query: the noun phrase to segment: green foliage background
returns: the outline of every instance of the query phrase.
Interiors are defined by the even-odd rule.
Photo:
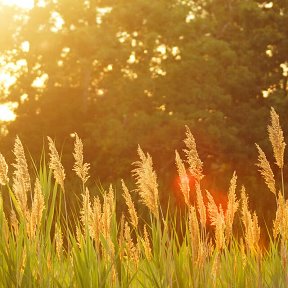
[[[257,181],[255,164],[257,155],[254,143],[258,143],[273,156],[266,139],[266,129],[270,106],[277,110],[287,134],[287,76],[282,67],[288,60],[288,2],[279,0],[273,1],[272,7],[264,1],[246,0],[213,0],[209,1],[167,0],[89,0],[47,0],[45,6],[37,5],[32,9],[24,11],[14,7],[0,6],[0,54],[13,63],[25,58],[26,66],[17,75],[17,82],[6,91],[1,91],[0,102],[14,101],[19,102],[16,121],[6,124],[9,134],[1,136],[0,147],[3,154],[12,157],[10,149],[17,133],[35,160],[40,157],[44,137],[49,134],[62,149],[64,167],[71,168],[72,133],[76,131],[83,140],[87,159],[91,160],[95,182],[107,183],[130,177],[131,163],[136,160],[136,149],[138,144],[152,155],[155,167],[167,190],[172,190],[175,177],[174,150],[183,148],[184,125],[188,125],[196,139],[200,156],[205,164],[206,183],[210,189],[225,192],[227,180],[235,169],[251,195],[252,204],[257,202],[258,209],[267,214],[271,206],[270,193]],[[44,88],[32,87],[33,80],[46,73],[49,77]],[[55,15],[59,15],[63,21],[62,29],[55,29]],[[29,41],[30,51],[23,51],[20,44]],[[262,90],[269,90],[269,98],[262,97]],[[22,101],[24,95],[29,97]]]

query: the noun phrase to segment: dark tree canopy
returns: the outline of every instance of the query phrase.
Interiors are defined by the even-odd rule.
[[[287,108],[288,42],[288,1],[222,0],[201,1],[159,0],[150,1],[146,0],[48,0],[44,6],[37,5],[31,10],[22,10],[4,6],[0,8],[0,52],[7,61],[24,65],[14,76],[18,79],[7,91],[2,87],[1,99],[3,103],[9,101],[18,102],[17,119],[7,126],[9,133],[1,137],[1,149],[8,151],[17,133],[33,155],[40,155],[44,138],[50,134],[63,149],[63,161],[71,166],[72,133],[77,132],[84,142],[86,156],[92,164],[96,176],[103,181],[112,181],[130,176],[131,164],[136,159],[136,150],[138,143],[152,155],[157,169],[166,180],[175,175],[174,150],[183,148],[184,126],[188,124],[196,139],[200,156],[205,164],[206,180],[209,186],[226,184],[234,169],[253,189],[255,181],[256,141],[266,147],[266,128],[270,106],[274,106],[284,121]],[[256,200],[258,191],[254,191]]]

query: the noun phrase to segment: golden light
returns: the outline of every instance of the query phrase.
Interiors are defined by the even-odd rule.
[[[0,107],[0,121],[6,121],[4,122],[14,121],[16,118],[16,116],[9,106],[5,104],[1,104]]]
[[[24,9],[32,9],[34,6],[34,0],[0,0],[0,3],[2,3],[6,5],[14,5]]]

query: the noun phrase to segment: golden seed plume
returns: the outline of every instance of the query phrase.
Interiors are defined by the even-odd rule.
[[[159,217],[159,202],[157,178],[155,171],[153,169],[153,165],[151,156],[147,152],[147,157],[140,147],[138,145],[138,154],[141,160],[134,163],[136,167],[132,172],[136,180],[137,190],[140,196],[143,203],[147,206],[154,216],[158,219]]]
[[[176,164],[177,168],[180,182],[180,188],[182,193],[184,197],[185,204],[189,207],[190,203],[190,196],[189,198],[190,193],[189,178],[186,171],[185,166],[177,151],[178,150],[175,150],[176,158],[175,156]]]
[[[280,234],[282,240],[286,243],[288,240],[288,201],[284,199],[282,193],[279,193],[279,195],[277,199],[277,208],[276,215],[275,219],[273,223],[273,235],[275,239],[276,239],[279,234]]]
[[[128,259],[133,261],[135,264],[137,266],[139,262],[139,248],[138,246],[134,244],[131,234],[130,226],[129,226],[128,222],[125,222],[124,229],[125,250],[125,253]]]
[[[91,220],[89,228],[90,235],[94,241],[97,250],[99,249],[101,228],[101,218],[102,214],[101,209],[102,209],[100,200],[98,196],[94,198],[92,206],[92,214],[90,218]]]
[[[224,213],[222,208],[220,204],[219,209],[218,208],[211,194],[207,191],[208,205],[208,210],[211,223],[212,226],[215,226],[215,236],[216,248],[217,250],[221,250],[225,245],[225,229],[226,229]]]
[[[279,119],[279,115],[276,112],[272,106],[270,113],[271,119],[271,125],[268,125],[268,129],[269,139],[272,145],[273,151],[277,166],[281,169],[283,168],[284,162],[284,152],[286,144],[284,140],[283,131],[281,127]]]
[[[29,176],[28,166],[25,155],[24,149],[22,143],[17,135],[15,142],[13,152],[15,156],[16,163],[12,164],[16,170],[14,172],[14,176],[17,178],[22,179],[23,184],[26,192],[27,192],[31,191],[30,174]]]
[[[111,197],[113,194],[109,193],[109,192],[104,194],[103,205],[102,209],[101,224],[102,224],[101,231],[106,241],[110,241],[111,223],[113,208],[112,206],[111,208]]]
[[[34,195],[31,210],[31,231],[33,236],[34,234],[35,236],[37,227],[40,227],[42,218],[43,212],[45,208],[44,199],[44,197],[39,179],[37,178],[35,182]]]
[[[256,145],[258,152],[258,162],[256,165],[260,168],[259,171],[263,177],[266,184],[271,192],[276,196],[276,192],[275,181],[273,172],[264,152],[257,143]]]
[[[204,177],[203,172],[203,164],[199,157],[196,146],[196,143],[194,137],[191,132],[188,126],[184,126],[186,127],[186,139],[184,140],[185,146],[186,144],[187,149],[183,149],[186,155],[188,164],[189,164],[189,170],[193,177],[199,182]]]
[[[55,238],[56,252],[59,259],[60,259],[61,255],[62,255],[63,247],[63,237],[62,233],[61,226],[56,223],[55,226],[55,232],[54,236]]]
[[[188,223],[189,226],[188,226],[191,242],[191,246],[193,255],[193,259],[195,263],[198,259],[199,254],[200,250],[200,234],[199,225],[196,213],[195,206],[194,208],[191,204],[189,208]]]
[[[75,135],[74,152],[73,154],[75,161],[73,169],[75,171],[77,176],[82,180],[83,184],[85,184],[87,180],[88,180],[90,176],[89,176],[88,172],[90,168],[90,164],[86,163],[84,163],[83,150],[83,145],[82,141],[78,136],[76,132]]]
[[[16,213],[14,209],[12,209],[10,215],[10,223],[16,237],[18,235],[19,231],[19,222],[17,218]]]
[[[0,153],[0,184],[3,185],[7,185],[8,181],[9,183],[8,172],[8,165],[6,161],[4,156]]]
[[[201,190],[200,185],[200,183],[196,181],[195,187],[196,189],[196,195],[197,207],[200,218],[200,222],[203,229],[205,229],[206,225],[206,206],[205,206]]]
[[[255,212],[253,213],[253,217],[249,210],[248,205],[248,197],[246,194],[244,186],[243,186],[241,190],[242,209],[241,214],[242,212],[242,221],[244,226],[245,236],[245,243],[250,252],[255,253],[259,251],[260,229],[259,225],[258,224],[258,218]]]
[[[62,189],[63,193],[65,191],[64,188],[65,172],[59,156],[58,152],[52,139],[48,136],[49,148],[50,153],[49,154],[50,158],[49,167],[53,172],[54,177],[56,182],[59,184]]]
[[[121,182],[122,184],[123,194],[122,194],[126,204],[128,208],[128,210],[130,217],[130,222],[132,226],[136,229],[137,229],[138,223],[138,218],[136,210],[131,196],[125,183],[122,178]]]
[[[90,218],[92,214],[92,211],[90,199],[90,194],[88,189],[86,186],[85,192],[82,193],[82,207],[80,213],[80,219],[84,228],[85,234],[89,232],[90,229],[89,228]]]
[[[147,260],[151,260],[152,258],[152,253],[149,237],[149,233],[148,235],[146,224],[144,226],[144,237],[143,242],[144,252]]]
[[[18,136],[17,135],[15,142],[13,152],[14,153],[16,162],[13,165],[14,169],[15,168],[13,180],[13,190],[21,210],[22,216],[26,217],[28,213],[27,204],[27,193],[32,191],[31,190],[30,175],[29,175],[27,162],[26,159],[23,146]]]
[[[237,177],[235,172],[234,172],[231,180],[230,183],[228,195],[228,202],[227,209],[225,215],[225,220],[226,228],[225,232],[226,240],[229,242],[232,236],[232,229],[233,225],[234,217],[235,214],[238,209],[239,205],[239,199],[238,201],[236,197]]]

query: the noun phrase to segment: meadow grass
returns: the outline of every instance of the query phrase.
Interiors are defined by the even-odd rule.
[[[32,162],[34,168],[33,175],[29,170],[23,146],[19,138],[16,138],[14,149],[15,161],[12,165],[14,173],[9,173],[9,167],[3,155],[0,153],[0,182],[1,186],[0,211],[0,287],[177,287],[288,287],[288,203],[285,199],[283,173],[285,142],[277,113],[271,108],[271,124],[267,127],[276,162],[282,177],[281,190],[277,192],[273,171],[263,150],[257,145],[259,155],[257,165],[269,189],[275,196],[277,208],[269,245],[261,245],[261,231],[256,213],[250,210],[248,195],[244,187],[238,189],[236,172],[232,176],[228,191],[227,209],[217,205],[210,193],[202,187],[203,165],[197,152],[195,140],[190,130],[186,127],[185,149],[183,155],[187,158],[183,160],[177,150],[175,160],[179,176],[179,188],[183,195],[184,207],[181,211],[180,221],[169,209],[163,211],[160,204],[156,172],[153,168],[152,157],[138,146],[139,160],[135,163],[132,173],[135,180],[135,186],[131,192],[122,180],[122,193],[126,208],[121,217],[116,216],[117,204],[114,190],[112,186],[95,196],[87,187],[90,165],[84,162],[82,140],[75,134],[74,156],[75,162],[73,169],[81,184],[80,210],[78,214],[69,214],[69,191],[64,188],[66,175],[58,152],[52,139],[48,137],[49,151],[49,162],[43,156],[39,168]],[[144,219],[139,217],[134,200],[137,193],[140,204],[145,206],[148,216]],[[235,234],[235,222],[242,225],[242,234]],[[196,203],[192,204],[190,200],[191,193],[196,193]],[[191,187],[190,176],[195,180],[195,187]]]

